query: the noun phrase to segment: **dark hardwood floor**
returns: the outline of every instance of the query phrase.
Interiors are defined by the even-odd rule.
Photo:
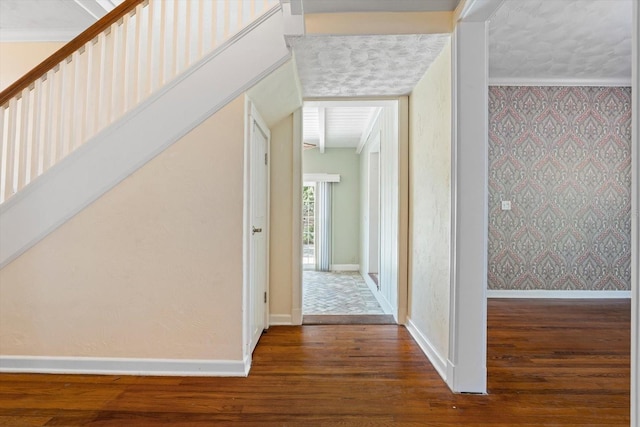
[[[488,358],[489,395],[452,395],[404,328],[393,325],[372,325],[273,327],[263,337],[255,353],[249,378],[208,378],[0,374],[0,425],[19,426],[124,426],[169,425],[210,426],[214,425],[293,426],[458,426],[463,425],[486,426],[629,426],[630,301],[569,301],[493,300],[489,302]]]

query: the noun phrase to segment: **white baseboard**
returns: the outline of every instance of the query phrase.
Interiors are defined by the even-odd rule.
[[[269,326],[288,325],[293,325],[292,320],[292,316],[288,314],[270,314],[269,317]]]
[[[380,305],[386,315],[395,313],[394,312],[391,305],[377,288],[377,286],[373,280],[367,273],[361,275],[365,282]]]
[[[292,312],[291,319],[292,325],[302,325],[302,321],[303,317],[302,313],[302,309],[298,308],[299,309],[293,309]]]
[[[631,298],[631,291],[600,291],[596,290],[592,291],[580,290],[487,290],[487,298],[518,298],[573,299],[627,299]]]
[[[331,264],[330,266],[330,270],[333,271],[358,271],[361,269],[360,268],[359,264]]]
[[[429,340],[408,317],[405,326],[416,342],[422,350],[438,373],[445,382],[447,382],[448,366],[446,359],[442,357]]]
[[[22,356],[0,356],[0,372],[9,373],[79,374],[118,375],[147,375],[170,376],[204,376],[227,377],[247,377],[251,364],[251,358],[246,356],[244,360],[206,360],[184,359],[163,359],[72,357]]]

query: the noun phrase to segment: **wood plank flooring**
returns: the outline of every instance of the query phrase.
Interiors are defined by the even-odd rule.
[[[393,325],[370,325],[273,327],[264,335],[255,352],[252,370],[248,378],[207,378],[0,374],[0,425],[15,426],[142,426],[153,425],[190,426],[479,426],[629,426],[630,301],[569,301],[491,300],[489,304],[488,357],[489,395],[452,395],[404,328]]]

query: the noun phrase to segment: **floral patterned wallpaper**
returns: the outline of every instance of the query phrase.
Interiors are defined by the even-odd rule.
[[[630,290],[631,181],[631,88],[610,87],[496,87],[489,89],[489,289],[500,290]],[[511,201],[511,210],[501,210],[502,200]]]

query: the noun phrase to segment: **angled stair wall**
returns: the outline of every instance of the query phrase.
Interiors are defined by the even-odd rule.
[[[273,70],[286,61],[290,56],[282,35],[282,17],[279,7],[273,7],[247,25],[263,7],[270,7],[274,2],[259,0],[227,1],[232,8],[222,14],[222,28],[215,30],[201,14],[210,13],[213,20],[221,11],[210,7],[224,2],[148,0],[137,5],[135,11],[127,11],[122,19],[108,27],[114,39],[109,42],[103,32],[87,43],[98,46],[102,58],[110,47],[121,44],[125,55],[120,63],[117,59],[94,79],[54,76],[52,70],[20,91],[0,108],[0,125],[3,151],[2,164],[2,193],[7,199],[0,207],[0,268],[6,265],[46,235]],[[138,19],[165,36],[171,26],[171,38],[177,34],[189,41],[181,47],[165,42],[153,43],[153,37],[144,37],[142,29],[124,25]],[[82,62],[92,70],[91,47],[84,45],[59,65],[58,70],[72,68],[72,77],[79,76]],[[43,118],[45,109],[38,109],[54,101],[48,96],[62,93],[65,87],[75,91],[52,110],[53,117]],[[127,71],[115,86],[116,69],[123,65]],[[192,5],[181,12],[167,6]],[[176,10],[178,18],[169,26],[168,16],[173,16]],[[201,31],[187,30],[199,23]],[[49,87],[58,78],[62,86]],[[0,103],[6,98],[5,91],[0,96]],[[139,46],[147,46],[150,50],[145,52]]]

